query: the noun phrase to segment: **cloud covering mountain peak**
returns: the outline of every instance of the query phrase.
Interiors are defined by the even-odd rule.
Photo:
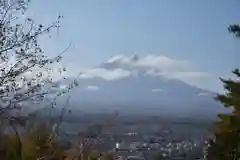
[[[77,88],[72,99],[73,106],[82,106],[89,109],[96,110],[97,106],[101,110],[102,108],[106,108],[110,110],[116,110],[125,112],[129,112],[158,114],[160,109],[162,113],[172,113],[186,116],[189,115],[201,113],[205,114],[205,109],[201,106],[215,106],[211,111],[212,114],[217,113],[219,104],[213,100],[214,93],[199,87],[199,84],[208,78],[209,73],[200,71],[190,62],[185,60],[177,60],[161,55],[147,55],[143,56],[131,55],[115,55],[98,66],[91,68],[78,68],[76,67],[70,70],[76,76],[76,72],[80,72],[79,88]]]
[[[171,58],[161,55],[156,55],[148,54],[150,55],[142,56],[142,57],[135,55],[125,56],[127,55],[119,55],[112,57],[104,63],[107,65],[111,65],[117,67],[121,67],[125,65],[133,67],[150,68],[154,68],[160,70],[173,70],[177,68],[182,69],[189,67],[189,63],[187,61],[171,59]]]
[[[112,57],[96,67],[90,68],[81,68],[77,71],[81,72],[80,77],[82,79],[87,79],[100,78],[104,80],[111,81],[129,77],[140,76],[144,76],[161,77],[167,79],[181,80],[186,83],[191,85],[198,86],[199,81],[203,80],[211,74],[202,71],[198,71],[194,65],[188,61],[184,60],[179,60],[175,59],[162,55],[157,55],[151,54],[143,56],[134,55],[127,55],[121,54]],[[73,74],[76,75],[76,73]]]

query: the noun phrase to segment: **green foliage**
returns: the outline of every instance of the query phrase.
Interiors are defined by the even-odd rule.
[[[215,128],[215,139],[211,141],[210,146],[208,149],[208,154],[207,156],[209,160],[238,160],[240,157],[240,72],[239,68],[237,68],[231,72],[236,76],[236,80],[230,79],[226,79],[220,78],[223,84],[224,89],[226,90],[225,94],[219,94],[215,99],[220,102],[226,107],[232,110],[232,113],[226,114],[219,114],[218,116],[220,120],[216,123]],[[233,24],[228,27],[229,32],[235,34],[233,35],[239,38],[240,36],[240,25],[238,24]]]
[[[164,158],[161,153],[159,153],[155,155],[153,159],[156,160],[163,160]]]
[[[240,74],[239,69],[235,69],[232,74],[235,74],[237,78],[236,80],[228,79],[224,79],[220,78],[226,91],[225,94],[221,94],[217,95],[216,100],[217,100],[224,104],[224,106],[231,109],[233,113],[225,114],[219,114],[218,116],[220,120],[220,121],[216,123],[215,134],[215,140],[211,141],[211,145],[208,149],[208,159],[227,160],[234,160],[240,158],[240,82],[239,77],[240,79]]]
[[[104,160],[115,160],[115,158],[113,154],[112,154],[107,153],[103,155],[102,158]]]
[[[0,137],[5,139],[1,145],[4,147],[6,154],[6,160],[20,160],[18,159],[27,160],[34,160],[38,158],[45,157],[49,157],[52,159],[56,159],[58,160],[63,159],[64,155],[64,151],[60,148],[56,142],[57,141],[48,141],[48,138],[51,132],[43,125],[38,125],[35,129],[30,132],[25,133],[21,136],[22,148],[21,152],[21,156],[20,158],[18,152],[17,154],[18,148],[18,139],[16,135],[12,134],[6,134],[2,137]]]
[[[229,32],[233,33],[236,37],[240,37],[240,28],[239,24],[232,24],[234,25],[230,25],[228,28]]]
[[[89,153],[88,158],[90,160],[98,160],[99,157],[101,157],[101,153],[97,151],[91,151],[93,152]]]

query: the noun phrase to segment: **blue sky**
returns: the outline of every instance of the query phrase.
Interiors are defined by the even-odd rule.
[[[65,63],[70,63],[75,66],[84,66],[89,67],[98,65],[115,55],[123,54],[127,56],[133,54],[141,56],[145,56],[149,54],[160,55],[179,60],[186,60],[192,63],[198,70],[210,73],[212,77],[199,85],[212,90],[219,91],[218,76],[229,76],[231,70],[235,67],[239,67],[240,49],[239,41],[227,32],[228,24],[240,22],[240,2],[237,0],[225,1],[227,0],[180,0],[97,0],[73,0],[69,1],[65,0],[36,0],[30,5],[29,14],[34,17],[39,22],[48,23],[54,20],[59,13],[65,17],[62,21],[59,35],[54,37],[50,40],[44,41],[43,44],[50,53],[57,53],[64,49],[71,42],[73,44],[65,55],[64,59]]]

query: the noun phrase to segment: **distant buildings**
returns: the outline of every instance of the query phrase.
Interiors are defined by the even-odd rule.
[[[196,158],[203,158],[204,154],[203,149],[206,144],[204,144],[204,136],[194,136],[194,134],[187,131],[182,131],[178,135],[178,130],[165,129],[154,131],[151,130],[142,132],[137,128],[135,127],[124,129],[124,125],[119,128],[114,128],[114,131],[102,132],[102,125],[93,125],[87,128],[87,134],[77,135],[81,137],[86,140],[86,136],[92,142],[96,139],[96,135],[102,133],[96,144],[96,148],[104,152],[111,152],[120,160],[125,160],[129,159],[135,160],[139,159],[140,160],[144,159],[149,160],[153,159],[157,155],[163,159],[180,160],[192,160]],[[68,143],[64,139],[70,139],[70,133],[68,137],[64,138],[63,143],[68,147]],[[188,132],[182,137],[182,132]],[[190,133],[192,135],[185,136]],[[74,135],[71,136],[74,137]]]
[[[136,156],[130,156],[125,159],[127,160],[145,160],[145,158],[144,157]]]

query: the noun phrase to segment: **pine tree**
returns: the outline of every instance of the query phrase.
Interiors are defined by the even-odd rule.
[[[232,73],[238,78],[234,79],[226,79],[220,78],[226,91],[225,94],[221,94],[217,95],[216,100],[222,103],[225,107],[229,108],[233,111],[232,112],[228,114],[219,114],[218,116],[220,120],[220,121],[216,123],[215,134],[215,139],[211,141],[210,146],[208,149],[208,156],[207,156],[209,160],[238,160],[240,157],[240,71],[237,67]],[[230,32],[234,34],[236,37],[240,37],[240,26],[236,24],[235,24],[233,25],[232,25],[228,28]]]

